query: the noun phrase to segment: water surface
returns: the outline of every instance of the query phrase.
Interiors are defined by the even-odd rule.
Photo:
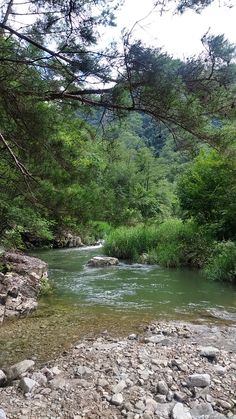
[[[39,308],[34,315],[20,320],[7,322],[1,327],[0,334],[1,351],[0,356],[0,364],[6,364],[16,359],[35,356],[40,362],[51,358],[77,340],[82,336],[104,331],[115,334],[125,334],[137,329],[141,323],[166,319],[202,322],[212,322],[235,323],[236,317],[236,295],[235,288],[228,284],[206,281],[199,272],[186,269],[173,270],[152,266],[122,263],[118,267],[104,268],[90,268],[85,265],[91,257],[102,253],[102,248],[88,248],[38,251],[34,254],[49,263],[49,277],[55,289],[53,294],[40,300]]]

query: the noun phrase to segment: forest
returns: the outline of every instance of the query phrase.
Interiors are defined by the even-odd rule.
[[[207,34],[202,38],[203,54],[185,60],[175,59],[162,49],[148,47],[127,32],[123,34],[123,51],[114,44],[102,46],[99,37],[101,27],[115,25],[115,13],[121,2],[102,0],[33,0],[21,3],[11,0],[2,2],[0,28],[0,110],[1,118],[0,141],[0,244],[7,249],[25,249],[26,242],[48,247],[57,236],[65,232],[81,235],[83,243],[91,243],[104,237],[106,254],[128,260],[159,264],[170,268],[184,266],[201,269],[208,279],[236,282],[236,95],[236,48],[221,34],[215,36]],[[180,0],[176,3],[176,13],[184,13],[189,7],[199,13],[211,0]],[[154,2],[155,7],[164,8],[167,2]]]

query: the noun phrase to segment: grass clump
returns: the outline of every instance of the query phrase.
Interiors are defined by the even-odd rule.
[[[104,246],[104,251],[107,255],[111,256],[115,256],[121,259],[133,261],[138,261],[141,255],[157,245],[157,230],[156,226],[151,226],[139,225],[135,227],[120,227],[112,231],[108,236]]]
[[[205,276],[209,279],[214,280],[218,280],[231,282],[236,284],[236,244],[231,241],[226,241],[224,242],[216,243],[213,250],[212,254],[207,263],[204,269]]]
[[[123,227],[116,229],[109,235],[104,248],[106,254],[123,259],[127,259],[133,261],[143,261],[143,254],[145,254],[145,262],[152,264],[160,264],[167,267],[192,266],[197,267],[202,267],[207,259],[212,240],[210,236],[191,220],[184,222],[178,219],[170,219],[159,225],[147,226],[139,226],[131,228]]]

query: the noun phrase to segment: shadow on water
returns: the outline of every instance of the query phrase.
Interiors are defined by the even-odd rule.
[[[235,290],[231,285],[206,281],[198,272],[185,269],[169,270],[154,266],[121,263],[118,267],[94,269],[86,266],[87,261],[92,257],[102,253],[102,247],[86,247],[88,248],[39,251],[33,254],[49,263],[49,277],[56,291],[52,295],[41,299],[38,310],[31,316],[13,321],[8,321],[1,327],[0,340],[1,349],[0,356],[0,364],[4,365],[26,357],[34,357],[40,362],[54,357],[75,342],[82,336],[99,333],[107,329],[112,335],[124,335],[138,328],[141,324],[155,320],[178,320],[198,322],[211,322],[227,324],[236,323],[236,295]]]

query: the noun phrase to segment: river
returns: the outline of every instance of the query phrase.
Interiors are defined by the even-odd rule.
[[[34,357],[39,362],[44,362],[54,357],[75,342],[82,336],[87,336],[107,331],[114,335],[122,335],[138,329],[140,325],[157,319],[191,321],[199,323],[210,322],[229,324],[236,323],[236,290],[229,284],[206,281],[199,272],[186,269],[173,270],[153,266],[123,263],[116,267],[95,269],[86,266],[87,261],[93,256],[102,254],[102,247],[88,247],[84,248],[37,251],[34,255],[49,263],[49,277],[55,292],[50,296],[41,298],[38,309],[32,316],[7,322],[0,327],[0,365],[6,365],[20,359]]]

